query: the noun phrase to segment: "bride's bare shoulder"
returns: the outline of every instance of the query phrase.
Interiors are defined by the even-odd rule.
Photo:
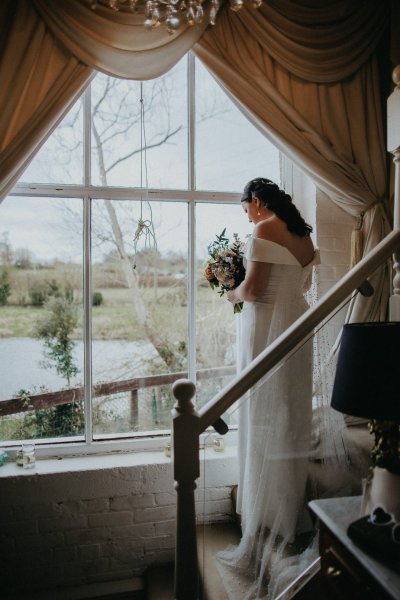
[[[259,238],[276,242],[280,241],[282,234],[282,228],[280,220],[274,218],[270,218],[259,222],[254,227],[253,233],[253,237]]]

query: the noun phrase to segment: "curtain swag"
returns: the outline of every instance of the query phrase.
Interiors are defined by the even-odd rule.
[[[144,16],[144,5],[138,7],[139,12],[132,13],[129,9],[114,11],[98,2],[96,10],[91,10],[91,0],[65,0],[61,3],[50,0],[33,0],[34,6],[56,39],[62,43],[68,51],[87,66],[110,75],[122,78],[141,80],[156,78],[168,71],[189,51],[202,35],[207,25],[206,19],[201,26],[190,27],[186,24],[181,26],[177,32],[171,35],[163,26],[150,31],[143,26]]]
[[[262,52],[266,54],[279,65],[295,76],[309,82],[328,84],[343,80],[356,72],[370,57],[380,40],[389,22],[389,5],[387,1],[379,2],[372,0],[329,0],[325,1],[267,0],[257,11],[245,4],[239,13],[233,13],[225,6],[219,13],[215,27],[208,29],[204,37],[204,41],[217,40],[221,49],[235,51],[228,46],[233,38],[237,47],[236,54],[240,54],[249,39],[255,40]],[[257,61],[260,54],[254,56]]]
[[[323,83],[330,83],[341,80],[353,74],[365,63],[377,45],[388,22],[389,3],[372,0],[313,0],[302,2],[295,0],[268,0],[257,10],[245,5],[240,12],[234,13],[228,9],[227,4],[220,10],[215,28],[208,28],[208,35],[213,36],[214,29],[218,33],[231,30],[240,45],[249,36],[254,38],[273,60],[296,76],[308,81]],[[96,10],[91,10],[91,0],[67,0],[55,3],[51,0],[33,0],[34,6],[56,38],[78,59],[92,68],[114,76],[133,79],[148,79],[160,76],[172,67],[202,36],[207,26],[206,18],[202,25],[193,27],[183,24],[177,33],[170,35],[162,26],[150,32],[143,27],[143,5],[138,12],[132,13],[128,10],[113,11],[98,2]]]

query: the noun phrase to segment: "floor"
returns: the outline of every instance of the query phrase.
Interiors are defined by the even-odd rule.
[[[138,590],[131,586],[120,584],[122,585],[103,584],[102,592],[99,596],[99,590],[97,585],[95,590],[95,587],[91,585],[80,588],[74,588],[58,590],[53,590],[33,592],[21,595],[16,595],[12,593],[4,595],[0,592],[0,596],[1,600],[147,600],[147,595],[143,585]]]
[[[147,595],[146,600],[173,600],[174,596],[174,572],[173,565],[161,565],[148,570],[146,577],[146,581]]]

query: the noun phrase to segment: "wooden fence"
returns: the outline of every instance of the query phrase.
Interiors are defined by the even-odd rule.
[[[130,422],[136,422],[138,415],[138,394],[140,389],[171,385],[177,380],[188,376],[187,372],[181,372],[142,377],[106,383],[93,386],[93,397],[107,396],[123,392],[130,392]],[[0,417],[29,411],[48,408],[84,400],[84,387],[78,387],[59,391],[25,395],[20,397],[0,401]],[[236,370],[234,366],[198,370],[196,374],[197,381],[236,374]]]

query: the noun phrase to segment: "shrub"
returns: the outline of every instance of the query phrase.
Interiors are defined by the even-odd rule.
[[[57,373],[65,378],[69,388],[71,378],[78,373],[78,369],[74,363],[73,352],[75,344],[71,338],[73,331],[77,324],[78,319],[76,306],[72,301],[67,298],[57,297],[50,299],[46,306],[49,312],[36,324],[36,333],[38,338],[44,340],[45,354],[48,361],[45,366],[55,367]]]
[[[38,306],[40,307],[44,305],[48,298],[48,288],[46,283],[42,281],[35,281],[31,287],[28,292],[33,306]]]
[[[53,279],[51,280],[40,280],[34,282],[28,292],[31,299],[31,304],[35,306],[43,306],[51,297],[58,298],[62,296],[57,280]],[[73,302],[73,289],[68,283],[65,288],[64,296],[68,301]]]
[[[72,286],[68,283],[67,285],[66,283],[64,295],[66,300],[71,304],[73,303],[74,299],[74,290]]]
[[[94,292],[92,298],[92,306],[100,306],[103,302],[103,297],[102,293],[97,291],[98,292]]]
[[[54,279],[46,281],[48,297],[49,296],[59,297],[60,295],[59,286],[56,280]]]
[[[10,285],[8,272],[4,269],[0,274],[0,305],[6,305],[9,297],[11,293],[11,287]]]

